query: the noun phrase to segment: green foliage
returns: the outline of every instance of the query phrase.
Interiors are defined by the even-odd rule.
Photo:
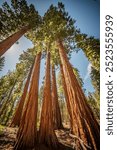
[[[1,41],[11,35],[18,30],[20,30],[22,27],[29,26],[29,28],[33,29],[34,28],[38,25],[40,24],[41,20],[41,18],[38,13],[35,9],[34,5],[32,4],[28,5],[26,0],[16,0],[18,1],[11,0],[11,6],[6,2],[3,3],[2,8],[0,8],[0,35],[1,33],[0,39]]]
[[[91,77],[91,81],[95,89],[99,94],[100,92],[100,72],[95,69],[96,68],[91,67],[91,71],[90,75]]]
[[[58,3],[58,5],[57,7],[52,5],[50,7],[45,14],[42,20],[42,22],[39,27],[34,31],[27,34],[27,36],[32,42],[33,40],[34,45],[38,47],[43,51],[49,50],[51,53],[52,59],[53,59],[55,64],[59,63],[54,61],[56,60],[54,59],[59,60],[58,55],[58,49],[56,45],[56,41],[59,39],[64,41],[66,47],[66,51],[67,53],[74,47],[73,43],[74,41],[74,37],[76,30],[74,26],[75,21],[71,18],[65,10],[64,6],[62,3]]]
[[[94,37],[89,37],[85,34],[81,34],[80,33],[76,34],[76,39],[77,47],[80,49],[82,49],[88,59],[91,63],[94,68],[99,71],[100,65],[100,43],[99,39],[95,39]]]
[[[95,93],[90,93],[89,91],[88,95],[88,99],[87,97],[88,102],[94,113],[94,114],[99,122],[100,118],[100,102],[99,93],[93,92]]]
[[[58,3],[58,7],[56,7],[52,5],[50,7],[45,14],[43,20],[43,27],[44,35],[42,36],[46,37],[46,40],[51,40],[52,38],[52,42],[54,40],[60,39],[62,40],[69,37],[73,36],[73,35],[75,31],[74,25],[75,21],[71,18],[65,10],[64,5],[62,3]]]

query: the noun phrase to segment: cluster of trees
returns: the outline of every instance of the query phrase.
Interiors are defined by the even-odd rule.
[[[18,126],[18,129],[16,141],[14,149],[18,150],[35,148],[41,145],[45,145],[53,149],[57,149],[60,145],[54,130],[63,128],[63,113],[65,109],[68,113],[66,118],[66,113],[64,116],[65,121],[69,120],[72,134],[74,134],[77,138],[76,144],[79,150],[87,149],[92,148],[90,149],[98,150],[100,145],[100,140],[99,125],[96,119],[94,111],[96,112],[99,107],[95,107],[97,105],[97,99],[91,108],[88,103],[92,106],[91,102],[94,97],[91,93],[87,99],[83,89],[83,82],[77,69],[73,67],[69,61],[72,53],[76,47],[82,49],[92,65],[92,70],[91,74],[92,82],[99,96],[99,40],[80,33],[80,31],[74,26],[75,20],[73,20],[65,10],[65,8],[63,4],[59,2],[57,6],[51,5],[43,17],[40,17],[32,4],[28,6],[26,0],[16,0],[18,1],[11,0],[11,7],[5,2],[0,10],[1,12],[1,20],[0,22],[1,26],[0,31],[1,35],[0,52],[0,56],[2,56],[23,34],[33,42],[34,47],[33,49],[29,49],[20,56],[20,62],[18,63],[14,72],[10,72],[0,79],[0,120],[1,124],[10,124],[10,126]],[[46,65],[44,81],[39,94],[39,79],[41,59],[46,59]],[[59,68],[58,83],[56,80],[56,69]],[[1,58],[0,64],[1,70],[4,62],[3,58]],[[36,127],[39,123],[39,129]]]

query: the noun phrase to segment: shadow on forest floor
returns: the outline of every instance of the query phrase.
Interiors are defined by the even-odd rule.
[[[59,142],[59,147],[55,150],[72,150],[74,149],[70,147],[62,144],[60,143]],[[45,145],[41,145],[36,149],[34,150],[54,150],[56,149],[51,149],[45,146]]]
[[[13,150],[13,144],[14,146],[17,130],[17,128],[5,127],[4,130],[0,136],[0,150]],[[74,139],[73,139],[69,136],[70,130],[68,128],[57,130],[55,131],[58,138],[60,145],[59,143],[59,148],[56,150],[73,150],[74,143]],[[37,148],[40,150],[53,150],[51,149],[50,149],[47,147],[43,145],[41,145]]]

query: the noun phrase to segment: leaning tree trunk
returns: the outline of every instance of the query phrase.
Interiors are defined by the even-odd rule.
[[[57,129],[62,129],[63,128],[61,115],[58,99],[57,88],[56,81],[55,68],[53,64],[52,67],[52,102],[53,116],[54,128]]]
[[[48,146],[48,147],[56,149],[57,145],[58,145],[58,141],[54,131],[53,119],[52,112],[52,105],[51,88],[50,71],[50,52],[47,53],[46,70],[45,79],[44,88],[43,101],[41,115],[40,123],[39,136],[39,142],[40,146],[42,144],[43,146],[43,144]]]
[[[23,28],[9,37],[1,42],[0,43],[0,56],[2,56],[14,43],[22,36],[29,30],[29,27],[27,26]]]
[[[38,104],[38,85],[39,79],[40,65],[41,55],[41,51],[36,57],[34,66],[33,73],[30,86],[29,93],[27,100],[27,101],[24,112],[22,116],[22,117],[19,128],[17,135],[16,143],[15,144],[14,148],[15,150],[19,150],[23,149],[28,150],[35,147],[35,142],[37,134],[37,120]]]
[[[31,66],[30,71],[26,82],[25,85],[23,92],[23,93],[19,102],[18,107],[17,107],[14,115],[11,123],[11,126],[19,126],[20,125],[21,117],[23,113],[23,109],[26,98],[29,85],[32,72],[33,68],[33,64],[32,67]]]
[[[78,147],[81,150],[85,148],[83,147],[91,146],[91,148],[95,150],[99,150],[100,144],[99,126],[94,116],[92,111],[89,106],[87,102],[83,92],[77,80],[72,68],[71,64],[70,64],[64,49],[64,47],[61,41],[58,40],[57,43],[59,48],[59,52],[61,60],[63,67],[63,71],[65,78],[65,82],[67,86],[67,90],[69,98],[70,109],[72,116],[73,129],[73,133],[77,136],[79,140],[77,143]],[[83,142],[83,143],[81,142],[82,140]]]

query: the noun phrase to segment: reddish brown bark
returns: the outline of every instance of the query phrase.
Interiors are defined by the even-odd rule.
[[[68,97],[70,108],[70,109],[72,117],[73,129],[73,133],[84,142],[84,145],[89,145],[95,150],[99,150],[100,144],[99,126],[94,116],[92,111],[89,106],[87,102],[84,94],[77,80],[75,75],[74,75],[72,67],[70,63],[64,50],[64,47],[61,41],[58,41],[59,51],[60,56],[63,67],[63,71],[65,78],[65,82],[67,86],[67,90],[69,98]],[[78,144],[78,148],[82,150],[83,148],[83,147],[79,140]]]
[[[13,118],[11,124],[11,126],[19,126],[20,124],[21,118],[23,111],[23,109],[26,98],[29,85],[32,72],[33,68],[33,64],[32,67],[31,66],[30,71],[26,82],[25,85],[23,92],[23,93],[19,102],[18,107],[17,107]]]
[[[17,150],[26,149],[28,150],[34,147],[35,146],[35,142],[37,135],[37,120],[38,104],[38,87],[39,77],[40,67],[41,53],[39,53],[36,57],[34,67],[33,73],[30,86],[29,93],[27,100],[27,103],[23,114],[19,128],[17,135],[17,137],[14,149]]]
[[[54,127],[55,129],[59,129],[63,128],[61,115],[58,99],[57,88],[56,81],[55,68],[53,64],[52,69],[52,102],[53,116]]]
[[[6,39],[1,42],[0,43],[0,56],[2,56],[14,43],[22,36],[29,30],[29,27],[28,26],[21,29],[21,30],[15,33]]]
[[[50,52],[47,53],[46,70],[45,78],[44,89],[43,100],[42,109],[40,122],[39,137],[39,143],[42,144],[47,145],[48,147],[56,149],[58,141],[54,131],[53,119],[52,114],[52,102],[51,91],[51,87],[50,70]]]

